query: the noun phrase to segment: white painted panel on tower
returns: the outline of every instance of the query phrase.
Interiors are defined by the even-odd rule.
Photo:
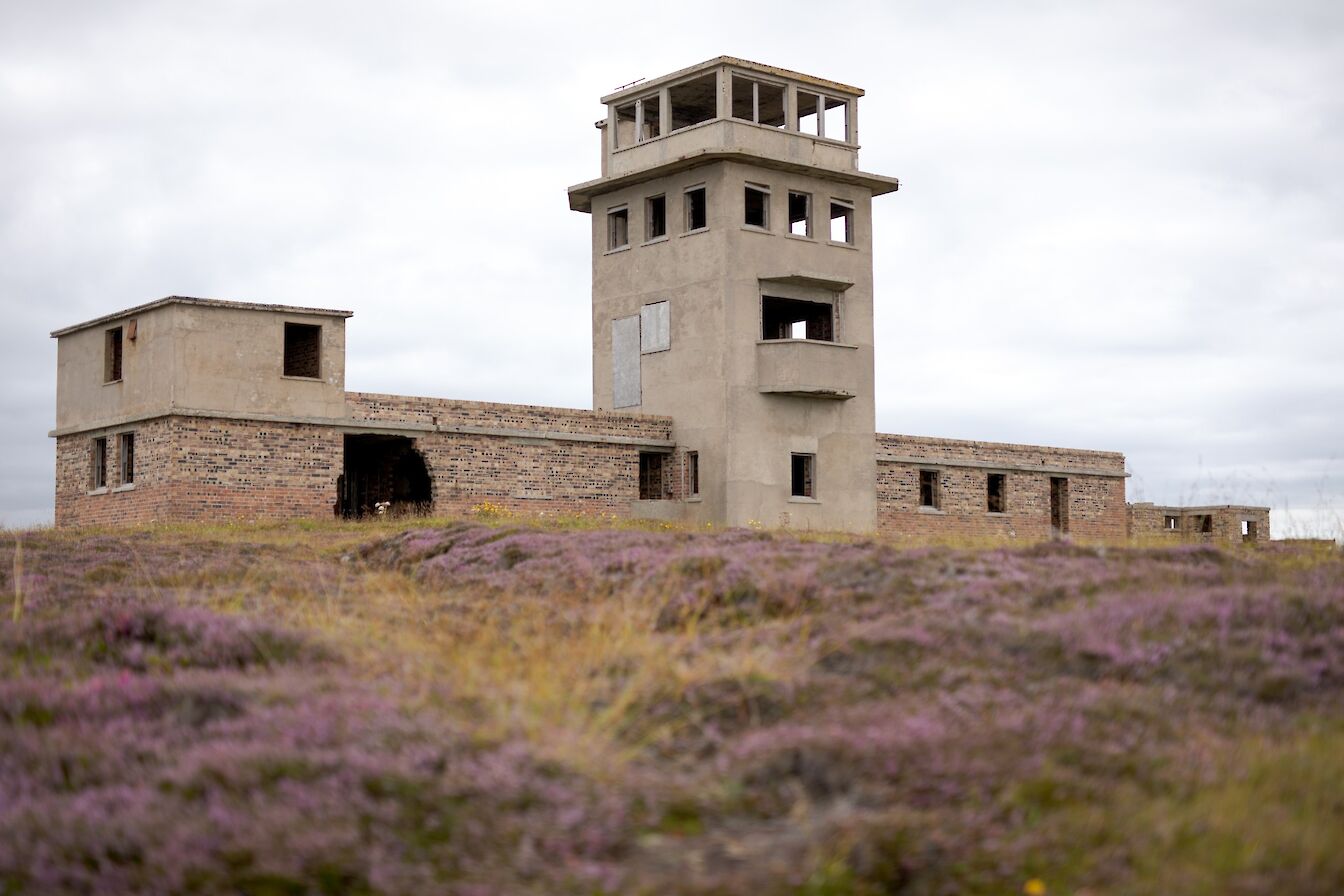
[[[669,350],[670,346],[670,306],[668,301],[643,305],[641,309],[641,353],[650,353]]]
[[[635,407],[641,403],[640,350],[640,315],[632,316],[612,320],[613,400],[613,408]]]

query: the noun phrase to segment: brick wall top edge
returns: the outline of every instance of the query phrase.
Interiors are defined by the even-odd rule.
[[[537,427],[568,431],[625,435],[636,433],[659,439],[670,439],[672,419],[665,416],[597,411],[585,409],[499,403],[360,392],[346,392],[347,407],[353,419],[388,419],[390,414],[399,418],[423,421],[429,417],[437,417],[440,424],[493,425],[502,428],[523,428],[520,424],[524,419]]]
[[[1123,462],[1124,456],[1122,452],[1107,451],[1091,449],[1068,448],[1036,445],[915,436],[898,434],[876,433],[880,448],[887,448],[905,446],[911,448],[925,447],[958,448],[970,450],[981,449],[1010,452],[1061,453]]]

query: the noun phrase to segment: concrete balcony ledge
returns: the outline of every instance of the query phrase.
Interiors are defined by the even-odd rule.
[[[815,340],[785,339],[781,340],[761,340],[756,343],[758,386],[760,393],[832,400],[847,400],[857,395],[860,381],[859,358],[856,345]]]

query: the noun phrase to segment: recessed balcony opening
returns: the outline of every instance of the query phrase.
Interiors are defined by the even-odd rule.
[[[766,296],[762,300],[762,340],[803,339],[821,341],[834,341],[834,306],[828,303],[816,302]]]
[[[787,123],[785,112],[785,86],[756,80],[735,74],[732,79],[732,114],[734,118],[783,129]]]

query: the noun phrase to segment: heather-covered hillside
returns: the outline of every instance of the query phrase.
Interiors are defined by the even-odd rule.
[[[1010,548],[908,548],[749,531],[703,533],[529,525],[497,520],[170,529],[121,533],[6,532],[0,550],[7,604],[0,622],[0,894],[124,893],[787,894],[1332,894],[1344,891],[1344,562],[1337,551],[1097,548],[1053,544]]]

